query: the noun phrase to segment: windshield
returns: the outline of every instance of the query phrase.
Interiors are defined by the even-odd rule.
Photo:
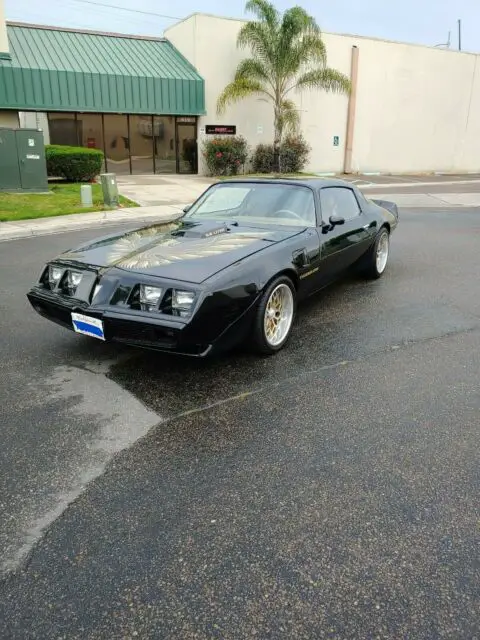
[[[313,191],[307,187],[299,185],[264,183],[217,184],[207,191],[200,199],[187,213],[187,218],[201,219],[212,218],[242,222],[251,222],[260,224],[294,226],[316,226],[315,208]]]

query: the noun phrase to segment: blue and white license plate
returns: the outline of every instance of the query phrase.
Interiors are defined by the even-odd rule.
[[[105,340],[103,324],[102,320],[82,314],[72,312],[72,323],[75,332],[92,337],[102,340]]]

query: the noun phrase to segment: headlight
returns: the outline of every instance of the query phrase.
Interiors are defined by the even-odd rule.
[[[75,294],[76,290],[80,283],[82,278],[82,274],[83,273],[69,270],[67,272],[67,287],[69,294],[73,296]]]
[[[195,293],[191,291],[177,290],[172,290],[172,309],[177,311],[180,316],[185,317],[190,315],[193,306],[195,301]]]
[[[140,302],[142,310],[153,311],[158,309],[159,303],[163,293],[163,289],[157,287],[146,285],[140,284]]]
[[[63,269],[59,267],[53,266],[50,265],[48,271],[48,278],[50,289],[54,289],[58,285],[63,273]]]

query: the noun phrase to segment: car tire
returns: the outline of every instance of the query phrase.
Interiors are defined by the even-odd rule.
[[[270,282],[265,289],[258,304],[254,321],[252,335],[252,344],[256,352],[265,355],[273,355],[284,347],[290,336],[296,311],[296,291],[293,282],[286,276],[279,276]]]
[[[388,229],[382,226],[372,246],[368,251],[362,263],[361,268],[362,275],[369,279],[378,279],[385,273],[388,263],[390,240],[390,235]]]

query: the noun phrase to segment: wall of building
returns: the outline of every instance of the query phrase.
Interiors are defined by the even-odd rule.
[[[9,52],[9,46],[6,27],[5,19],[4,0],[0,0],[0,54]]]
[[[349,75],[352,45],[359,48],[358,90],[352,160],[352,167],[355,172],[377,172],[480,171],[480,67],[478,55],[339,34],[324,34],[329,65]],[[236,40],[242,21],[197,14],[168,29],[165,35],[195,66],[206,82],[206,115],[199,124],[236,124],[239,134],[245,135],[252,146],[260,142],[271,141],[273,136],[272,109],[270,105],[252,98],[231,106],[223,117],[216,116],[216,100],[224,86],[232,80],[237,64],[246,54],[236,48]],[[293,96],[300,110],[302,129],[312,147],[308,170],[316,172],[342,172],[344,165],[345,143],[348,103],[347,97],[318,91],[311,91]],[[339,146],[334,146],[334,136],[339,136]],[[202,162],[199,170],[205,170]]]
[[[19,128],[19,120],[17,111],[5,110],[0,110],[0,127],[11,128]]]
[[[201,130],[207,124],[230,124],[237,125],[237,133],[245,136],[251,145],[271,141],[273,135],[272,110],[270,105],[255,98],[249,98],[229,108],[223,117],[216,114],[217,97],[232,78],[236,67],[243,57],[242,52],[237,50],[235,45],[238,31],[242,23],[236,20],[209,17],[201,14],[197,14],[167,30],[164,34],[194,66],[205,81],[206,116],[199,118],[199,174],[205,173],[206,169],[202,153],[202,145],[207,136]]]
[[[480,68],[478,55],[431,48],[364,39],[357,39],[359,50],[359,70],[358,95],[353,152],[353,168],[362,171],[411,172],[436,171],[472,171],[480,169],[480,148],[478,144],[480,123]],[[342,45],[337,35],[337,48]]]
[[[47,114],[42,112],[19,112],[19,126],[22,128],[29,128],[40,129],[43,133],[45,144],[49,144],[50,142],[48,122]]]

